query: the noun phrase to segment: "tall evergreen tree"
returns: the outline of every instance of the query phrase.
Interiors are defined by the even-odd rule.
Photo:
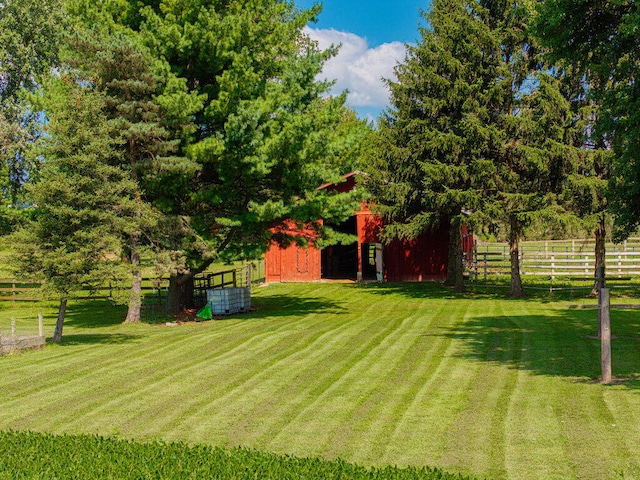
[[[595,128],[598,133],[611,147],[614,153],[612,161],[612,177],[609,192],[611,209],[616,215],[617,239],[623,239],[635,231],[640,224],[640,148],[637,140],[640,136],[640,88],[637,81],[640,70],[640,56],[638,27],[640,23],[640,10],[634,0],[547,0],[539,4],[536,25],[537,33],[541,41],[550,48],[553,56],[577,63],[591,84],[591,91],[600,108]]]
[[[477,2],[462,0],[434,0],[430,10],[424,16],[427,26],[421,29],[421,38],[416,47],[409,47],[405,62],[396,68],[397,81],[390,83],[392,107],[379,120],[377,156],[367,168],[370,173],[368,188],[373,192],[373,200],[387,221],[386,238],[413,238],[441,223],[450,224],[449,280],[458,292],[464,291],[461,234],[461,223],[482,216],[490,192],[495,189],[492,153],[497,149],[498,136],[490,108],[493,97],[497,95],[495,84],[500,53],[483,18],[484,12]]]
[[[611,223],[611,216],[608,210],[608,185],[611,177],[612,151],[608,148],[606,137],[598,132],[595,127],[599,113],[599,107],[589,92],[595,79],[587,80],[590,76],[585,76],[573,61],[562,78],[563,84],[563,93],[572,106],[572,127],[568,132],[573,135],[573,145],[579,147],[573,171],[569,175],[562,202],[578,218],[578,222],[583,229],[593,233],[595,239],[594,256],[594,288],[591,295],[596,295],[604,282],[606,262],[606,235]]]
[[[178,194],[172,187],[176,172],[185,175],[198,169],[194,163],[183,157],[172,156],[180,146],[183,136],[189,133],[192,115],[202,106],[198,98],[187,94],[183,84],[169,72],[155,66],[150,53],[137,41],[134,32],[111,33],[104,25],[96,25],[69,38],[69,63],[81,70],[94,89],[105,94],[105,114],[116,127],[117,142],[121,151],[119,167],[129,176],[136,188],[132,193],[136,201],[135,223],[126,234],[126,249],[131,269],[132,281],[126,322],[140,321],[142,276],[140,260],[141,248],[146,244],[158,249],[162,247],[162,229],[167,222],[160,208],[171,196]],[[163,78],[156,70],[165,74]]]
[[[511,296],[523,296],[519,262],[519,241],[527,226],[536,221],[556,219],[564,210],[559,198],[569,173],[574,167],[576,153],[567,130],[571,128],[570,104],[563,96],[558,78],[552,74],[554,65],[544,65],[528,30],[529,4],[513,1],[473,0],[441,0],[433,2],[418,46],[410,49],[405,63],[397,68],[398,82],[390,82],[393,108],[380,121],[380,154],[370,183],[382,212],[395,221],[386,229],[389,235],[415,236],[437,221],[451,221],[450,262],[460,272],[459,224],[464,218],[462,211],[471,212],[468,221],[479,226],[499,223],[506,225],[509,235],[511,266]],[[461,290],[461,276],[458,272],[457,289]]]
[[[300,11],[290,2],[279,0],[240,0],[179,2],[165,0],[158,2],[125,2],[125,8],[112,13],[117,21],[141,33],[151,51],[169,64],[173,73],[184,80],[190,91],[204,98],[203,108],[194,115],[196,142],[182,150],[199,165],[198,171],[189,176],[181,195],[165,206],[175,214],[174,235],[167,239],[174,250],[169,292],[171,314],[188,305],[192,277],[218,259],[257,257],[274,238],[270,228],[286,217],[302,224],[322,218],[329,221],[344,218],[353,211],[355,195],[340,194],[345,201],[335,201],[329,193],[315,189],[326,181],[338,181],[342,173],[339,158],[352,147],[344,133],[352,130],[338,128],[345,114],[344,97],[326,97],[330,84],[315,80],[330,52],[322,52],[302,33],[302,29],[320,10]],[[111,2],[97,2],[107,11],[114,6]]]
[[[487,22],[499,47],[501,62],[496,82],[500,92],[492,106],[495,122],[501,133],[501,147],[494,153],[493,160],[497,170],[495,199],[499,219],[507,226],[510,248],[511,281],[509,295],[524,296],[520,272],[520,257],[519,244],[522,236],[530,225],[542,222],[557,222],[567,218],[568,214],[561,200],[568,176],[575,168],[579,147],[574,144],[573,118],[569,99],[563,95],[562,72],[557,65],[547,63],[529,28],[533,4],[529,2],[481,0],[487,11]]]
[[[104,97],[80,86],[78,79],[64,74],[60,78],[53,80],[45,87],[44,106],[48,114],[44,145],[39,152],[46,159],[42,169],[28,187],[29,198],[32,202],[30,221],[12,238],[16,251],[14,261],[21,275],[27,274],[44,280],[46,289],[60,301],[53,342],[61,341],[67,303],[83,286],[100,286],[107,279],[115,278],[119,270],[122,232],[131,228],[129,224],[136,211],[135,199],[130,195],[136,188],[117,165],[118,151],[113,132],[114,125],[107,121],[104,112],[105,104]]]

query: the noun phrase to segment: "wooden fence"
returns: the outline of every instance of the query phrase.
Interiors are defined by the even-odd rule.
[[[535,275],[551,277],[593,278],[595,265],[594,242],[590,240],[571,240],[567,241],[523,242],[519,247],[520,259],[520,274],[525,275]],[[488,275],[508,275],[510,271],[510,262],[509,245],[501,243],[481,243],[476,246],[474,254],[467,258],[467,269],[477,278],[482,278],[486,279]],[[620,244],[606,244],[606,267],[607,277],[624,279],[640,275],[640,238],[634,238]]]
[[[41,300],[40,292],[41,284],[17,279],[0,279],[0,301],[12,301],[15,308],[17,302],[26,301],[37,301]],[[168,286],[168,277],[160,278],[144,277],[142,287],[144,299],[143,306],[163,305],[166,300],[166,293]],[[264,261],[254,261],[242,267],[244,281],[253,284],[264,282]],[[233,272],[238,270],[238,268],[230,270],[227,266],[225,272],[216,271],[203,273],[202,276],[212,276],[212,288],[227,285],[236,282]],[[83,288],[86,298],[97,299],[112,299],[118,287],[107,284],[95,289]]]
[[[46,341],[45,342],[43,319],[42,313],[39,313],[37,323],[37,334],[33,331],[34,327],[30,322],[25,322],[29,326],[25,330],[25,324],[24,320],[19,327],[15,318],[11,318],[10,332],[4,331],[0,327],[0,356],[28,349],[40,349],[44,348]]]

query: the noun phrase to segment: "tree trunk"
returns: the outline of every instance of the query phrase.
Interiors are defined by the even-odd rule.
[[[194,288],[193,273],[188,273],[186,274],[182,274],[172,275],[169,280],[168,296],[167,301],[167,311],[169,315],[175,315],[187,308],[193,308],[194,304],[193,299]]]
[[[599,223],[595,231],[595,258],[594,281],[594,287],[590,295],[594,297],[598,295],[605,282],[606,256],[606,244],[605,246],[606,235],[605,216],[601,215]]]
[[[510,249],[510,266],[511,276],[509,296],[514,297],[523,297],[524,293],[521,280],[519,258],[519,225],[516,219],[512,217],[510,221],[509,243]]]
[[[453,286],[456,293],[461,293],[465,292],[464,275],[463,250],[461,232],[461,224],[459,219],[452,219],[450,222],[448,260],[447,277],[444,283],[445,286]]]
[[[142,289],[142,277],[140,265],[140,257],[138,247],[138,237],[135,235],[131,235],[129,245],[131,252],[130,258],[133,277],[130,293],[127,317],[124,322],[135,323],[140,321],[141,317]]]
[[[52,339],[52,343],[58,343],[61,341],[62,335],[63,326],[66,312],[67,299],[60,299],[60,302],[57,320]]]

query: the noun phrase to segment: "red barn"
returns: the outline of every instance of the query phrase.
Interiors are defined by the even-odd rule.
[[[310,246],[306,248],[295,245],[284,247],[272,244],[265,255],[266,283],[281,282],[306,282],[324,279],[380,280],[395,281],[415,281],[442,280],[446,277],[448,261],[449,226],[445,225],[431,231],[424,233],[414,240],[395,240],[385,246],[378,238],[383,222],[363,203],[360,209],[354,212],[354,215],[340,225],[331,225],[336,231],[357,235],[357,241],[349,245],[335,245],[320,249],[313,246],[314,232],[296,229],[291,223],[285,222],[282,228],[288,229],[290,234],[307,236]],[[356,171],[345,176],[345,182],[325,185],[319,188],[335,189],[342,192],[354,189]],[[463,226],[463,249],[470,252],[473,247],[473,238]]]

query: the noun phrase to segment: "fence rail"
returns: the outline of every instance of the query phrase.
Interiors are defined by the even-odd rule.
[[[520,271],[521,275],[534,275],[556,277],[592,278],[595,274],[595,264],[594,243],[588,240],[580,241],[557,241],[522,243],[519,248]],[[510,259],[509,246],[505,244],[478,244],[471,257],[467,258],[467,267],[476,278],[482,276],[486,279],[487,275],[494,274],[508,274],[510,270]],[[607,276],[614,278],[627,278],[633,276],[640,276],[640,239],[631,239],[623,244],[607,244],[605,257]]]
[[[228,268],[222,271],[204,272],[202,276],[212,276],[211,288],[229,286],[234,282],[240,280],[242,275],[242,281],[252,284],[263,282],[265,278],[264,261],[255,261],[233,269]],[[42,300],[40,293],[41,284],[18,279],[0,279],[0,301],[12,301],[15,308],[16,302],[27,301],[38,301]],[[145,298],[143,305],[152,307],[162,305],[166,300],[169,277],[143,277],[142,291]],[[107,284],[95,289],[85,288],[81,289],[88,293],[87,298],[96,299],[111,299],[117,287]],[[234,281],[232,271],[242,270],[243,274],[237,274],[238,278]]]
[[[10,323],[10,327],[0,322],[0,356],[28,349],[37,349],[44,348],[45,342],[43,319],[42,313],[38,313],[38,321],[21,319],[17,321],[15,317],[11,317]]]

